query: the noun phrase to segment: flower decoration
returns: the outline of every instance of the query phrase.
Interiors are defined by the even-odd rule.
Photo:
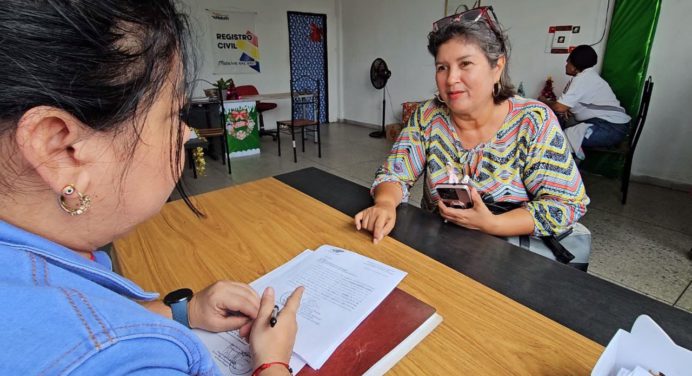
[[[202,147],[198,147],[192,150],[192,157],[195,164],[195,168],[199,176],[206,176],[206,161],[204,155],[204,150]],[[207,139],[201,136],[196,128],[191,128],[198,138],[203,141]]]
[[[250,115],[247,108],[242,108],[244,109],[231,110],[226,124],[229,135],[239,140],[243,140],[251,134],[255,126],[255,121]]]

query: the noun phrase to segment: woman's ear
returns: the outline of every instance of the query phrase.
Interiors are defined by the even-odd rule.
[[[498,58],[494,70],[495,70],[494,75],[494,82],[498,82],[500,79],[505,68],[506,64],[506,59],[505,55],[503,55]]]
[[[27,163],[37,174],[56,194],[60,194],[65,186],[72,184],[78,191],[83,192],[88,189],[89,181],[89,172],[83,167],[95,159],[93,152],[86,152],[82,151],[84,144],[83,140],[93,133],[94,131],[67,112],[57,108],[45,106],[33,107],[25,112],[18,122],[15,137],[19,152]]]

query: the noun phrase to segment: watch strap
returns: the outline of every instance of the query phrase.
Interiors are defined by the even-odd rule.
[[[170,304],[173,319],[179,323],[189,328],[190,327],[189,323],[188,314],[188,306],[189,300],[186,299]]]

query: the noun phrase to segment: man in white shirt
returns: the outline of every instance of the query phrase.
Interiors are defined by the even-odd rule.
[[[580,45],[573,50],[568,57],[565,70],[567,75],[572,76],[560,97],[555,101],[549,101],[541,97],[537,98],[550,106],[558,114],[571,113],[577,122],[576,129],[566,129],[570,143],[576,151],[580,145],[590,147],[604,147],[618,145],[626,136],[631,118],[620,105],[618,100],[607,82],[600,77],[593,67],[597,61],[597,55],[593,48],[587,45]]]

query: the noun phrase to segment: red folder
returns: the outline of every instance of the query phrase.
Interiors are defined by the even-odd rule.
[[[419,327],[436,313],[434,308],[396,287],[371,314],[360,324],[334,352],[323,366],[317,371],[307,365],[299,372],[297,376],[320,375],[361,375],[365,372],[407,338]]]

